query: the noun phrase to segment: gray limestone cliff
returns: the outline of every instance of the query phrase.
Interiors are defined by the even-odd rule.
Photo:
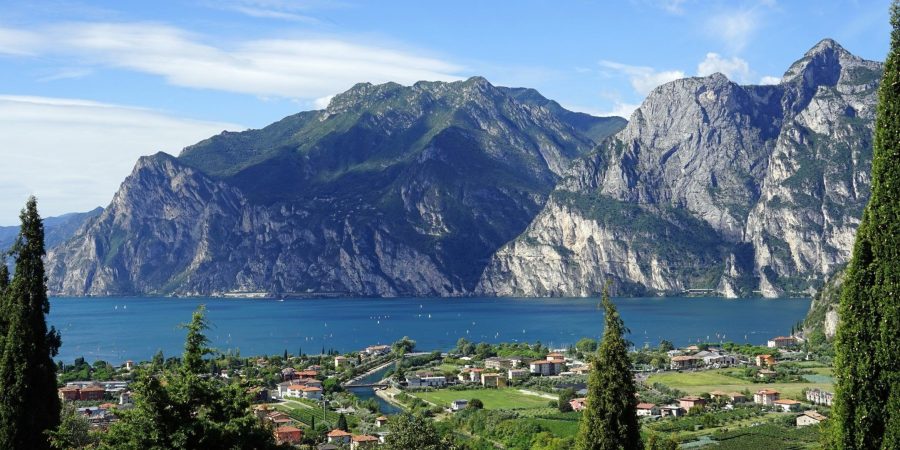
[[[576,162],[524,233],[498,251],[482,276],[477,292],[488,295],[593,295],[609,279],[619,294],[676,294],[691,290],[733,297],[753,295],[776,296],[810,294],[820,287],[823,280],[849,259],[856,227],[868,197],[874,108],[882,64],[853,56],[832,40],[821,41],[788,69],[778,86],[740,86],[720,74],[672,81],[655,89],[633,114],[627,127],[590,155]]]

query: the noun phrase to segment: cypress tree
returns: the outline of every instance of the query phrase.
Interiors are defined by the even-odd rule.
[[[45,317],[50,308],[42,258],[45,254],[43,222],[38,213],[35,198],[31,196],[21,214],[21,230],[13,249],[15,264],[15,273],[6,290],[6,334],[0,359],[0,448],[15,448],[46,449],[50,446],[47,432],[56,428],[60,420],[60,402],[57,395],[56,368],[52,358],[57,355],[60,344],[59,334],[53,329],[48,330]]]
[[[843,449],[900,449],[900,291],[900,182],[900,4],[895,0],[891,6],[891,45],[879,90],[875,129],[871,196],[859,227],[840,302],[840,323],[836,339],[835,371],[837,382],[833,426],[832,446]]]
[[[627,354],[628,344],[624,337],[627,330],[617,310],[609,298],[608,284],[602,295],[602,303],[605,313],[605,327],[602,340],[593,361],[588,383],[588,394],[575,447],[580,450],[604,450],[637,449],[643,448],[640,435],[640,428],[637,417],[637,405],[636,390],[631,369],[631,362]]]

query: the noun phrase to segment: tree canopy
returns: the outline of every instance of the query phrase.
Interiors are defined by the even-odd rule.
[[[847,271],[839,308],[840,322],[836,337],[835,374],[837,381],[831,446],[842,449],[900,449],[900,244],[900,128],[900,3],[895,0],[891,6],[891,44],[878,94],[873,151],[871,196],[858,229],[852,256]]]
[[[47,327],[46,316],[50,311],[43,258],[45,254],[43,221],[38,213],[36,198],[30,197],[20,215],[21,228],[11,252],[15,265],[15,272],[10,282],[6,283],[5,257],[0,263],[0,289],[3,293],[2,322],[3,337],[0,341],[0,448],[18,448],[45,449],[50,447],[47,433],[56,428],[60,420],[60,401],[57,395],[55,358],[61,343],[60,337],[55,329]]]
[[[158,372],[141,372],[133,386],[134,408],[117,413],[120,417],[103,437],[102,448],[135,450],[142,449],[262,449],[277,448],[272,431],[266,427],[251,413],[249,396],[240,385],[232,383],[228,384],[207,375],[204,357],[211,353],[204,331],[209,328],[204,312],[202,305],[193,315],[191,322],[185,326],[188,332],[181,364],[173,369],[164,369]]]
[[[642,448],[639,423],[637,417],[637,407],[636,390],[631,369],[631,363],[627,353],[629,345],[623,336],[627,331],[617,310],[609,297],[608,286],[604,289],[601,303],[604,310],[604,320],[605,326],[602,339],[592,364],[592,368],[588,381],[588,392],[575,447],[580,450],[604,450],[637,449]]]

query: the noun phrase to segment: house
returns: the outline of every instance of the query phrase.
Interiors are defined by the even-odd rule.
[[[547,360],[539,360],[537,361],[532,361],[529,365],[529,367],[531,374],[545,376],[558,375],[562,370],[562,364],[558,362]]]
[[[390,346],[386,345],[377,345],[371,346],[365,348],[364,353],[369,356],[382,356],[388,354],[391,350]]]
[[[671,358],[670,363],[671,369],[676,370],[680,370],[693,368],[698,366],[701,359],[693,356],[676,356]]]
[[[353,435],[351,439],[351,444],[350,449],[352,450],[372,448],[376,447],[380,441],[377,437],[369,435]]]
[[[80,389],[73,387],[64,387],[58,389],[58,395],[61,401],[74,401],[79,400],[79,393]]]
[[[638,403],[637,408],[637,415],[640,417],[648,417],[653,416],[660,415],[659,408],[655,404],[649,403]]]
[[[780,409],[784,412],[790,412],[799,410],[801,403],[798,401],[787,399],[781,399],[773,401],[774,406]]]
[[[495,357],[491,357],[484,360],[484,364],[485,368],[489,369],[502,370],[511,369],[517,365],[512,359],[506,358]]]
[[[575,398],[571,400],[570,399],[569,403],[573,411],[577,411],[575,412],[581,411],[585,408],[586,404],[586,398]]]
[[[814,404],[824,405],[828,406],[832,406],[833,400],[833,393],[817,389],[809,389],[806,393],[806,400]]]
[[[274,433],[276,442],[279,446],[283,444],[294,445],[298,444],[302,441],[303,431],[293,426],[282,426],[275,428]]]
[[[132,360],[127,360],[125,364],[125,366],[126,370],[131,371],[134,369],[134,361]]]
[[[707,400],[703,398],[695,396],[687,396],[679,399],[679,406],[684,410],[688,411],[697,406],[701,407],[706,406]]]
[[[805,412],[796,418],[796,427],[801,427],[811,425],[816,425],[827,419],[826,417],[819,413],[815,411],[810,410]]]
[[[468,400],[460,399],[461,400],[456,400],[452,401],[450,407],[451,411],[458,411],[462,410],[466,408],[468,404]]]
[[[727,399],[728,395],[728,394],[723,391],[716,390],[708,392],[711,399],[716,400],[723,398]]]
[[[570,369],[571,372],[577,375],[584,375],[590,372],[591,370],[591,366],[587,364],[579,366]]]
[[[433,387],[442,387],[446,385],[446,377],[442,376],[430,376],[420,377],[416,375],[406,377],[407,386],[410,388]]]
[[[350,363],[350,362],[349,358],[342,356],[336,356],[334,360],[335,368],[335,369],[340,370],[345,367],[349,367]]]
[[[755,358],[755,362],[757,366],[762,367],[770,367],[775,366],[776,362],[775,358],[771,355],[765,354],[767,355],[757,355]]]
[[[685,410],[679,406],[673,405],[669,405],[667,406],[663,406],[659,408],[661,417],[679,417],[685,415]]]
[[[761,390],[754,394],[754,403],[763,405],[768,406],[772,406],[776,400],[779,400],[780,394],[777,390],[765,389]]]
[[[322,399],[322,392],[323,392],[322,388],[315,387],[309,386],[304,386],[301,390],[301,397],[303,398],[317,401]]]
[[[326,434],[327,443],[338,444],[350,444],[352,435],[345,431],[339,429],[335,429]]]
[[[555,363],[559,363],[561,364],[565,362],[565,358],[563,354],[554,352],[555,353],[549,353],[547,356],[546,360]]]
[[[380,428],[388,423],[388,418],[385,416],[380,416],[375,419],[375,423],[376,427]]]
[[[784,348],[793,347],[798,345],[798,339],[792,336],[787,337],[779,336],[767,341],[767,347],[772,348]]]
[[[761,379],[774,379],[777,374],[776,372],[768,369],[760,369],[757,373],[757,377]]]
[[[699,358],[700,358],[705,366],[716,366],[718,367],[735,365],[739,362],[734,356],[722,354],[717,352],[706,351],[702,351],[693,356]]]
[[[507,385],[506,380],[501,374],[497,373],[482,373],[481,378],[481,384],[486,387],[504,387]]]
[[[727,394],[731,402],[731,403],[735,404],[739,403],[743,403],[747,401],[747,397],[744,395],[740,393],[736,392],[732,392]]]
[[[525,369],[509,369],[507,373],[509,380],[522,379],[529,377],[529,371]]]
[[[124,391],[119,394],[119,400],[118,404],[121,405],[129,405],[133,403],[132,395],[130,391]]]
[[[459,381],[464,382],[480,382],[481,378],[481,373],[485,370],[480,368],[473,368],[469,367],[462,370],[458,376]]]
[[[700,351],[700,350],[699,346],[695,345],[692,345],[685,348],[685,351],[689,353],[695,353]]]
[[[295,377],[296,370],[295,369],[291,367],[286,367],[288,368],[283,368],[281,371],[281,375],[282,381],[290,381],[294,379]]]
[[[71,383],[65,387],[58,389],[58,395],[61,400],[66,401],[100,401],[104,399],[106,391],[103,386],[95,385],[90,385],[78,384],[72,385]]]

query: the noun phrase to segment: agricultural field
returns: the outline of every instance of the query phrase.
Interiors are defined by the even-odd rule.
[[[440,390],[432,391],[410,392],[410,394],[432,404],[448,408],[452,401],[460,399],[470,400],[476,397],[483,402],[485,409],[494,410],[517,410],[547,407],[549,399],[523,393],[513,388],[500,389]]]
[[[809,388],[816,388],[833,391],[833,384],[829,382],[763,383],[753,383],[746,380],[728,375],[730,369],[713,370],[692,372],[674,372],[654,374],[648,378],[647,384],[660,383],[672,388],[684,391],[690,394],[701,394],[716,390],[728,392],[735,391],[739,392],[747,389],[752,392],[764,389],[771,389],[778,390],[786,398],[800,398],[803,390]],[[831,375],[830,368],[811,369],[822,376],[821,380],[826,381],[825,374]]]

